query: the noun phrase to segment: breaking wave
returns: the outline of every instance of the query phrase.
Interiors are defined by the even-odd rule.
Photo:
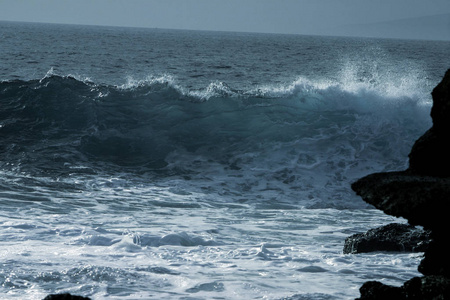
[[[429,125],[428,116],[429,106],[427,95],[411,92],[409,85],[389,89],[366,82],[347,80],[347,84],[313,81],[301,77],[290,83],[274,85],[263,85],[244,90],[236,90],[222,82],[212,82],[205,88],[196,90],[185,87],[169,75],[136,80],[129,79],[126,84],[118,86],[101,85],[71,76],[59,76],[51,73],[39,80],[1,82],[0,132],[3,142],[0,148],[1,168],[44,175],[83,172],[97,172],[103,168],[137,170],[148,172],[166,170],[171,174],[206,172],[210,166],[220,166],[229,170],[269,170],[287,181],[294,180],[292,170],[301,169],[305,172],[335,169],[352,170],[359,174],[365,169],[383,165],[393,169],[405,167],[405,159],[412,143]]]

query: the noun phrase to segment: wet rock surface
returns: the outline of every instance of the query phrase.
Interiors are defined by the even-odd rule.
[[[424,252],[427,248],[431,240],[430,232],[414,226],[406,224],[393,223],[378,228],[372,229],[364,233],[355,234],[347,238],[344,245],[344,254],[352,254],[379,251],[417,252]]]

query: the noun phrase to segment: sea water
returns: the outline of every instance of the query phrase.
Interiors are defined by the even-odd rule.
[[[43,299],[47,294],[66,292],[98,299],[350,299],[358,297],[360,284],[371,279],[397,286],[416,275],[422,253],[396,253],[342,254],[345,237],[393,222],[407,222],[384,214],[363,202],[350,188],[351,183],[369,173],[407,169],[409,152],[415,140],[430,127],[431,91],[450,66],[450,42],[354,38],[58,25],[0,22],[0,299]]]

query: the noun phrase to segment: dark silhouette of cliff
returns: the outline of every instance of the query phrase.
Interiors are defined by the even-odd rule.
[[[447,247],[447,240],[450,227],[450,211],[449,207],[450,199],[450,68],[442,80],[432,91],[433,103],[431,114],[433,125],[426,133],[415,142],[409,155],[409,167],[406,171],[370,174],[352,184],[352,189],[368,203],[390,215],[406,218],[411,225],[420,225],[431,232],[432,241],[426,250],[418,269],[424,276],[414,278],[408,281],[401,287],[388,286],[376,281],[366,282],[360,289],[362,299],[450,299],[450,253]]]

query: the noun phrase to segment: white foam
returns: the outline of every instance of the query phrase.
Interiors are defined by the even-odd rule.
[[[357,288],[369,277],[376,279],[385,278],[387,284],[398,284],[418,274],[416,270],[420,257],[408,254],[392,255],[384,253],[352,256],[342,254],[344,237],[395,220],[377,211],[359,210],[255,209],[249,206],[229,208],[208,206],[191,209],[155,207],[145,200],[152,194],[150,188],[136,187],[130,193],[140,201],[115,201],[108,194],[114,192],[108,189],[90,193],[89,199],[110,199],[102,204],[110,207],[99,214],[93,200],[85,211],[81,208],[85,202],[83,195],[65,202],[63,197],[56,206],[63,210],[65,206],[78,205],[80,209],[70,210],[70,214],[55,214],[39,212],[38,218],[24,208],[20,213],[21,222],[13,222],[8,215],[0,218],[3,245],[0,249],[3,265],[0,277],[3,283],[0,294],[9,291],[8,298],[23,297],[25,289],[29,299],[40,299],[48,293],[47,284],[55,281],[68,283],[53,287],[58,291],[84,295],[97,299],[119,297],[125,299],[133,299],[139,296],[150,298],[157,288],[158,295],[168,299],[179,299],[194,295],[200,298],[223,297],[229,299],[276,298],[321,293],[341,299],[354,298],[359,294]],[[161,188],[155,188],[155,196],[172,197],[171,193],[161,194]],[[8,236],[14,236],[14,239],[4,240]],[[71,223],[76,219],[76,227]]]
[[[137,79],[132,76],[127,76],[126,78],[126,82],[122,84],[117,86],[117,88],[125,90],[130,89],[132,89],[140,87],[151,86],[157,84],[159,84],[171,86],[175,88],[179,88],[178,83],[177,85],[175,77],[169,74],[164,74],[160,75],[149,75],[142,79]]]

